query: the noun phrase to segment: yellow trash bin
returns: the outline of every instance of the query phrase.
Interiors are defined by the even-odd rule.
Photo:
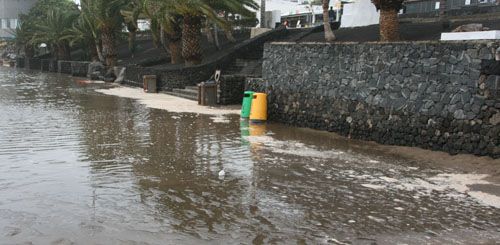
[[[254,93],[252,101],[252,105],[251,109],[250,118],[251,121],[266,121],[267,119],[267,94],[263,93]]]

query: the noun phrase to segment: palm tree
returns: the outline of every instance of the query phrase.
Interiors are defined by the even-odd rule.
[[[151,28],[154,39],[156,43],[167,51],[170,55],[172,64],[181,64],[184,60],[182,54],[182,15],[174,11],[174,7],[175,1],[155,0],[146,0],[145,5],[144,12],[151,20]]]
[[[134,57],[136,49],[136,33],[138,30],[138,20],[143,12],[144,4],[143,0],[131,0],[126,7],[126,8],[121,10],[121,14],[123,15],[125,23],[127,28],[128,34],[128,41],[129,51],[131,52],[131,56]]]
[[[372,3],[376,6],[377,10],[380,10],[380,41],[396,41],[400,39],[399,26],[398,13],[402,6],[404,0],[372,0]]]
[[[65,31],[64,39],[68,40],[70,45],[73,46],[77,44],[81,47],[85,48],[92,61],[96,61],[98,60],[103,61],[103,57],[101,57],[100,49],[96,45],[95,41],[97,37],[96,31],[93,25],[89,23],[84,14],[81,14],[78,19],[73,25],[72,27]]]
[[[216,24],[225,28],[229,28],[229,24],[227,20],[218,16],[218,11],[226,11],[234,14],[251,15],[249,8],[257,9],[258,7],[256,3],[252,0],[170,0],[174,2],[173,6],[175,12],[181,15],[183,24],[182,29],[182,52],[186,65],[193,65],[201,63],[202,59],[202,50],[200,44],[201,28],[203,19],[207,18]]]
[[[97,26],[100,36],[100,40],[102,43],[102,51],[106,65],[111,67],[116,65],[117,60],[116,39],[117,39],[116,35],[121,32],[122,25],[124,21],[120,11],[128,5],[128,0],[84,0],[89,15]]]
[[[56,9],[49,11],[45,19],[43,19],[35,25],[35,32],[33,36],[30,41],[31,44],[36,45],[43,43],[45,43],[50,47],[55,50],[56,57],[60,60],[71,60],[69,44],[65,36],[66,31],[71,28],[74,22],[78,16],[78,12],[67,12],[56,8]]]
[[[28,58],[32,58],[34,55],[34,50],[33,46],[30,42],[34,34],[34,31],[33,26],[28,19],[23,16],[21,16],[21,20],[18,24],[16,28],[13,33],[15,42],[19,52],[20,50],[24,51],[25,56]]]
[[[332,30],[330,23],[329,8],[329,4],[330,0],[322,0],[323,18],[324,26],[325,40],[328,42],[333,42],[336,38]]]

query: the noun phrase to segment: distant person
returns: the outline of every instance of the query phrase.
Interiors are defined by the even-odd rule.
[[[286,19],[283,23],[283,25],[287,30],[289,26],[289,21],[287,20]]]
[[[331,23],[336,21],[336,13],[333,9],[333,7],[330,7],[330,8],[329,12],[328,10],[330,24]]]

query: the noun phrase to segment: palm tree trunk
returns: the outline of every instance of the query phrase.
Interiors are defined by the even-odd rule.
[[[262,28],[266,28],[265,24],[266,20],[265,18],[266,8],[266,0],[261,0],[260,13],[261,14],[260,19],[260,27]]]
[[[204,32],[208,41],[208,42],[213,44],[214,42],[214,37],[212,32],[211,31],[211,27],[209,19],[206,19],[204,28]]]
[[[112,67],[116,65],[117,57],[116,45],[115,34],[113,28],[108,28],[104,27],[102,31],[102,49],[105,60],[107,66]]]
[[[183,19],[182,40],[182,54],[185,60],[186,65],[191,65],[200,64],[202,60],[202,53],[200,43],[200,38],[201,32],[200,34],[201,21],[199,16],[186,15]]]
[[[68,42],[64,42],[63,46],[64,50],[64,58],[67,60],[71,60],[71,48]]]
[[[26,57],[29,58],[33,58],[35,53],[34,49],[32,45],[26,44],[24,47],[24,52]]]
[[[56,56],[57,60],[68,60],[65,57],[65,53],[63,45],[59,44],[58,45],[57,44],[55,48],[56,50]]]
[[[380,11],[380,41],[395,41],[400,40],[399,26],[398,15],[398,10],[389,8],[385,9],[386,8],[381,8]]]
[[[99,40],[95,40],[95,49],[98,56],[100,62],[104,63],[105,62],[105,58],[103,54],[102,49],[101,41]]]
[[[213,28],[214,26],[214,35],[215,45],[219,51],[221,49],[219,40],[219,36],[218,33],[219,33],[217,24],[214,23]]]
[[[171,64],[179,64],[183,62],[182,47],[182,40],[176,40],[174,41],[169,41],[168,43],[168,47],[170,52],[171,58]]]
[[[233,35],[232,32],[233,31],[232,26],[230,26],[225,28],[224,27],[224,32],[227,40],[232,43],[236,42],[236,40]],[[224,19],[229,22],[229,14],[230,13],[226,12],[224,14]]]
[[[90,47],[89,53],[91,61],[96,61],[100,60],[99,57],[99,52],[98,54],[97,49],[94,44],[93,46],[91,41],[87,46]]]
[[[59,60],[71,60],[70,54],[69,45],[68,45],[64,43],[59,43],[55,45],[56,52],[56,58]]]
[[[447,0],[439,0],[440,6],[439,11],[439,15],[442,16],[445,14],[446,8]]]
[[[128,44],[129,50],[131,53],[131,54],[132,59],[135,55],[136,47],[136,31],[129,31],[128,34]]]
[[[224,29],[224,32],[227,40],[232,43],[236,42],[236,40],[233,35],[231,29]]]
[[[323,16],[324,27],[325,39],[328,42],[333,42],[336,38],[333,32],[330,24],[329,13],[329,4],[330,0],[322,0]]]

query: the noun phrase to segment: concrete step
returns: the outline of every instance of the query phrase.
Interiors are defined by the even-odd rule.
[[[227,69],[223,71],[225,73],[223,74],[236,75],[241,75],[251,77],[260,77],[262,74],[262,60],[258,59],[236,59]]]
[[[182,98],[191,100],[196,101],[198,101],[198,97],[197,94],[194,96],[190,94],[174,92],[161,92],[172,96],[174,96]]]
[[[197,90],[180,89],[173,89],[173,91],[171,92],[175,93],[184,94],[190,96],[196,96],[197,98],[198,92]]]
[[[196,91],[197,93],[198,89],[198,86],[187,86],[186,85],[185,90]]]

